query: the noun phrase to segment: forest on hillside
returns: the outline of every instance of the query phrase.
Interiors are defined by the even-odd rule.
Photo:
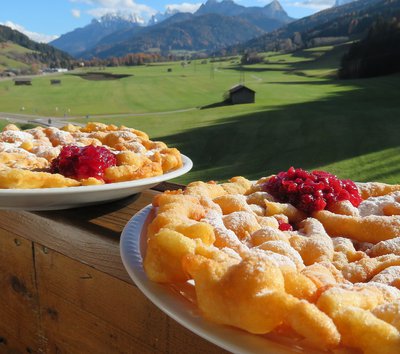
[[[380,19],[373,24],[365,38],[357,42],[353,43],[348,52],[342,59],[341,63],[341,67],[339,71],[339,77],[347,79],[354,78],[362,78],[390,74],[400,71],[400,19],[394,18],[389,21]]]
[[[72,57],[68,54],[53,47],[47,44],[35,42],[25,35],[18,31],[12,29],[6,26],[0,25],[0,43],[8,42],[12,42],[33,51],[33,52],[25,54],[24,58],[22,58],[25,63],[30,64],[39,62],[45,64],[50,67],[62,67],[67,68],[72,65]]]

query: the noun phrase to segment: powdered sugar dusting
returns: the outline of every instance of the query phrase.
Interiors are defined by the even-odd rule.
[[[30,134],[22,131],[14,130],[8,130],[1,133],[0,134],[0,141],[9,142],[11,143],[16,142],[22,142],[28,140],[33,140],[33,136]]]
[[[350,252],[348,251],[354,252],[356,251],[353,244],[349,239],[341,237],[333,237],[332,240],[334,246],[334,250],[337,251],[346,252]]]
[[[354,285],[360,286],[362,287],[366,287],[370,286],[378,288],[385,296],[388,300],[392,301],[398,299],[400,299],[400,290],[392,286],[377,282],[371,281],[368,283],[355,283]]]
[[[264,216],[265,214],[265,209],[263,207],[256,204],[250,204],[250,210],[255,214],[259,216]]]
[[[20,153],[22,149],[18,147],[22,144],[20,143],[22,142],[16,143],[0,142],[0,152],[13,153]]]
[[[50,127],[46,129],[46,131],[50,140],[54,146],[60,145],[66,145],[75,142],[75,140],[71,134],[69,132],[63,131],[57,128],[53,127]]]
[[[359,212],[361,217],[372,215],[376,215],[383,216],[384,214],[383,210],[387,205],[391,205],[397,202],[400,197],[400,192],[394,192],[383,196],[375,197],[371,197],[363,201],[358,207]]]
[[[376,282],[385,284],[389,285],[395,280],[400,279],[400,266],[392,266],[385,269],[381,272],[373,277],[371,281],[372,282]]]
[[[387,254],[391,254],[400,255],[400,236],[395,238],[379,242],[371,248],[369,252],[371,256],[377,256]]]
[[[50,160],[58,156],[61,150],[61,146],[54,147],[45,145],[39,145],[32,148],[32,154],[33,152],[36,156],[45,158],[48,160]]]
[[[259,229],[260,227],[255,216],[251,213],[244,211],[237,211],[239,212],[234,212],[230,214],[223,216],[222,220],[227,228],[236,232],[236,233],[243,230],[249,227],[251,227],[255,229]]]
[[[213,227],[217,237],[224,243],[225,247],[230,247],[240,254],[245,254],[249,252],[249,248],[241,242],[233,231],[226,228],[224,223],[222,219],[222,214],[215,210],[209,210],[206,215],[201,221],[208,223]]]
[[[255,192],[246,196],[246,200],[248,204],[256,204],[262,206],[266,205],[265,204],[265,200],[272,201],[272,202],[275,201],[273,197],[268,193],[266,192],[259,191]]]
[[[277,240],[273,240],[275,241],[268,241],[256,247],[256,249],[268,250],[269,251],[283,255],[287,257],[295,263],[297,268],[300,270],[304,268],[305,267],[303,261],[303,260],[300,255],[295,249],[291,247],[289,243],[283,241]]]
[[[257,256],[268,260],[273,262],[276,266],[282,268],[286,268],[288,267],[294,269],[292,270],[296,270],[297,268],[294,262],[288,257],[268,250],[264,250],[257,248],[252,248],[250,252],[254,255],[258,255]]]
[[[238,253],[234,250],[230,248],[226,247],[224,247],[220,250],[232,258],[237,260],[240,261],[242,259]]]

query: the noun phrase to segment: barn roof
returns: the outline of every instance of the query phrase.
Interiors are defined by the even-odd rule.
[[[33,80],[29,78],[16,78],[12,81],[19,82],[30,82]]]
[[[246,90],[253,92],[255,92],[255,91],[241,84],[237,84],[239,85],[236,85],[229,89],[229,92],[232,93],[233,93],[243,90],[243,89]]]

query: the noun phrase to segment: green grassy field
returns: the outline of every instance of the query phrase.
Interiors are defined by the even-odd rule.
[[[343,177],[360,181],[375,180],[400,183],[400,152],[398,133],[400,126],[400,76],[396,75],[371,79],[344,81],[335,79],[334,74],[341,56],[347,46],[315,48],[288,55],[267,55],[268,63],[246,66],[241,70],[234,61],[203,64],[193,61],[185,67],[178,63],[127,68],[106,69],[111,72],[133,74],[129,78],[113,81],[89,81],[69,75],[62,75],[62,86],[51,86],[48,77],[34,78],[32,87],[15,87],[9,82],[0,82],[0,111],[19,112],[21,106],[25,108],[24,113],[40,114],[46,116],[61,115],[84,116],[89,114],[91,120],[131,126],[148,132],[152,139],[159,139],[177,147],[195,162],[192,172],[176,180],[184,183],[197,179],[223,180],[239,174],[253,179],[295,166],[307,169],[325,169]],[[241,77],[245,84],[256,91],[256,104],[251,104],[200,109],[198,107],[221,102],[223,92],[239,82]],[[187,109],[188,111],[171,113],[170,111]],[[85,122],[85,118],[76,117],[77,121]],[[114,114],[114,117],[100,117],[106,114]]]
[[[29,53],[33,51],[20,46],[14,43],[10,42],[4,42],[0,44],[0,71],[8,68],[21,69],[25,69],[29,67],[29,65],[24,63],[21,61],[17,60],[19,55]]]
[[[9,122],[5,120],[1,120],[0,118],[0,129],[3,129]]]

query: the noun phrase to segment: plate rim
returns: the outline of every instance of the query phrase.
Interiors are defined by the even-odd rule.
[[[97,192],[108,191],[152,185],[178,177],[190,171],[193,167],[193,163],[191,159],[185,155],[181,154],[183,165],[177,169],[169,171],[161,175],[157,176],[133,180],[131,181],[117,182],[99,185],[64,187],[49,188],[19,189],[0,189],[0,197],[25,196],[35,195],[70,194],[86,192]]]
[[[191,332],[214,344],[219,347],[231,352],[239,354],[283,354],[306,353],[313,354],[322,353],[306,349],[307,353],[301,348],[292,346],[291,348],[281,343],[275,342],[266,338],[252,334],[236,328],[217,324],[195,315],[191,313],[194,305],[182,297],[180,297],[165,285],[153,282],[148,279],[143,267],[143,258],[141,252],[141,239],[147,218],[153,210],[153,206],[149,204],[134,215],[125,226],[121,234],[120,243],[120,253],[123,264],[131,279],[148,300],[149,300],[158,308]],[[176,306],[182,305],[183,308],[178,308],[178,311],[171,309],[171,306]],[[231,341],[223,341],[220,337],[229,337]],[[266,345],[274,347],[272,352]],[[252,348],[249,348],[245,343],[250,343]],[[162,296],[156,296],[158,291]],[[136,269],[133,264],[138,267]]]

